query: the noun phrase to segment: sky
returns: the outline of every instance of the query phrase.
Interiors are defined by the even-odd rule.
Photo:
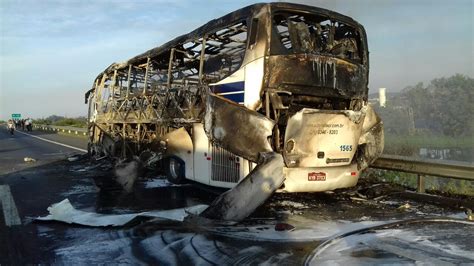
[[[68,1],[46,0],[0,0],[0,119],[8,119],[12,113],[21,113],[23,117],[40,118],[55,114],[70,117],[87,116],[87,107],[84,103],[84,93],[91,88],[94,78],[113,62],[121,62],[190,31],[213,19],[258,1],[216,0],[199,1],[189,0],[72,0]],[[434,78],[445,77],[458,73],[474,77],[474,35],[473,0],[464,0],[299,0],[293,2],[322,7],[350,16],[366,27],[370,56],[370,71],[369,88],[371,93],[385,86],[388,92],[395,92],[419,82],[428,82]]]

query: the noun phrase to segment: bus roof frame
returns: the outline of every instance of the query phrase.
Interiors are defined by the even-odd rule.
[[[121,63],[113,63],[97,76],[96,79],[100,78],[103,74],[108,74],[116,70],[124,69],[129,65],[137,65],[144,64],[149,58],[156,57],[168,52],[174,47],[179,44],[185,43],[188,41],[201,38],[208,33],[218,30],[223,27],[237,21],[250,18],[251,17],[262,9],[268,7],[272,13],[279,11],[294,11],[302,13],[307,13],[316,14],[327,17],[329,19],[334,19],[344,23],[357,29],[361,34],[361,40],[366,48],[367,46],[367,39],[365,30],[363,26],[350,17],[341,14],[327,9],[311,6],[299,4],[280,2],[273,3],[259,3],[247,6],[227,14],[219,18],[212,20],[198,28],[186,34],[177,37],[159,46],[133,57],[126,61]],[[368,47],[366,56],[368,57]]]

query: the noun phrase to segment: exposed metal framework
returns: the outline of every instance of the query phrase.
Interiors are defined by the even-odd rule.
[[[92,88],[86,95],[86,101],[90,100],[89,116],[90,148],[91,153],[104,153],[114,156],[130,156],[150,147],[156,139],[174,129],[202,121],[207,97],[212,90],[209,85],[221,80],[238,70],[244,61],[251,62],[259,52],[268,55],[268,68],[262,86],[268,88],[262,100],[256,102],[253,109],[277,121],[285,121],[279,117],[290,116],[305,106],[327,109],[349,109],[360,108],[362,102],[367,96],[367,84],[368,62],[365,33],[362,27],[350,18],[324,9],[285,3],[272,3],[248,6],[208,23],[188,34],[179,37],[159,47],[154,48],[123,63],[114,63],[96,78]],[[319,84],[333,83],[334,90],[321,89],[302,93],[297,91],[303,87],[292,87],[288,81],[292,71],[283,73],[285,66],[296,64],[291,60],[286,62],[274,55],[293,53],[298,58],[300,53],[320,55],[321,64],[326,63],[325,55],[355,62],[364,67],[355,69],[341,67],[335,62],[327,64],[335,74],[308,78],[305,72],[298,73],[310,83]],[[286,124],[279,124],[274,136],[274,144],[278,150],[283,141],[281,132]],[[346,71],[355,72],[353,79]],[[298,60],[300,65],[308,60]],[[320,66],[321,71],[328,71]],[[288,84],[281,87],[281,83]]]
[[[209,84],[220,80],[231,74],[241,65],[245,51],[247,30],[246,22],[242,21],[215,32],[208,33],[204,37],[178,44],[169,50],[147,58],[144,64],[115,64],[110,67],[96,79],[93,89],[90,93],[94,93],[95,101],[91,101],[93,113],[89,114],[94,122],[90,124],[96,134],[89,136],[94,139],[105,138],[113,139],[113,145],[122,140],[121,155],[133,154],[140,150],[141,146],[149,144],[159,136],[168,132],[170,127],[175,128],[191,123],[200,121],[204,107],[204,102]],[[116,147],[107,147],[100,150],[117,155]],[[136,147],[130,146],[132,142]],[[86,97],[92,97],[89,93]]]

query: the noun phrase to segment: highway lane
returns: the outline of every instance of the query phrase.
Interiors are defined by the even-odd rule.
[[[55,198],[54,194],[58,194],[58,189],[66,189],[71,185],[63,181],[58,173],[67,171],[62,166],[66,158],[70,156],[84,153],[87,143],[86,138],[71,137],[39,131],[28,132],[16,131],[12,136],[3,125],[0,128],[0,240],[0,253],[4,252],[1,257],[8,260],[4,261],[0,260],[0,264],[4,263],[8,264],[20,262],[27,249],[34,250],[35,237],[25,239],[25,235],[35,233],[35,228],[28,224],[30,218],[41,214]],[[56,169],[51,174],[45,174],[44,169]],[[35,160],[26,162],[24,158],[31,158]]]
[[[34,223],[34,217],[46,215],[49,206],[66,198],[70,200],[74,207],[89,211],[107,213],[117,213],[176,208],[199,203],[203,200],[208,203],[214,198],[205,192],[193,189],[189,186],[161,188],[147,185],[145,180],[140,181],[134,193],[129,194],[114,190],[100,191],[93,180],[113,176],[113,170],[107,161],[103,167],[91,163],[87,157],[73,163],[66,160],[69,156],[80,153],[80,151],[42,140],[17,132],[11,137],[4,128],[0,128],[0,264],[29,264],[62,262],[85,262],[89,259],[98,263],[113,261],[117,250],[112,247],[98,258],[90,258],[85,254],[70,257],[64,254],[64,250],[80,244],[82,238],[95,239],[98,235],[113,241],[131,241],[127,238],[122,240],[124,232],[130,232],[122,229],[114,230],[90,229],[56,223]],[[57,135],[35,130],[32,135],[50,140],[63,142],[81,149],[85,148],[86,144],[83,138]],[[37,162],[24,162],[25,157],[35,158]],[[138,262],[142,259],[135,259],[131,256],[130,261]]]
[[[230,226],[162,224],[155,221],[146,221],[129,226],[114,228],[93,228],[54,222],[36,222],[33,218],[48,215],[47,207],[67,198],[75,208],[85,211],[107,214],[133,213],[151,210],[163,210],[210,203],[215,196],[192,185],[174,186],[161,179],[140,178],[131,193],[125,193],[119,190],[100,190],[93,181],[113,177],[112,165],[105,160],[94,163],[85,158],[70,163],[66,158],[78,151],[20,134],[11,137],[3,130],[0,134],[0,193],[4,193],[0,210],[0,264],[119,264],[186,264],[216,265],[239,264],[302,264],[317,246],[329,237],[359,228],[402,219],[447,216],[460,218],[465,217],[459,209],[438,207],[397,198],[396,193],[384,196],[382,200],[373,200],[358,196],[364,190],[359,188],[356,194],[352,189],[335,193],[295,194],[276,194],[263,206],[241,224]],[[415,263],[419,261],[432,262],[474,263],[474,258],[470,252],[474,246],[469,236],[463,232],[473,232],[473,225],[439,224],[418,224],[416,228],[408,225],[403,228],[380,230],[361,236],[355,235],[328,248],[330,252],[321,257],[314,258],[310,262],[349,263],[355,260],[358,264],[371,263]],[[34,135],[58,141],[58,136],[34,131]],[[375,186],[366,193],[380,196],[383,191],[371,191],[384,186]],[[38,160],[35,164],[22,162],[27,155]],[[444,254],[439,260],[430,260],[433,254]],[[17,210],[19,225],[14,215],[13,204]],[[63,140],[71,145],[79,145],[72,143],[77,140]],[[280,223],[283,231],[276,230]],[[419,250],[414,255],[410,250]]]
[[[48,132],[38,131],[28,132],[24,132],[17,130],[13,136],[9,134],[5,127],[0,126],[0,175],[25,169],[30,167],[42,165],[62,159],[74,154],[84,153],[87,148],[87,140],[84,138],[61,135]],[[71,146],[72,148],[35,138],[30,135]],[[24,161],[25,156],[37,160],[33,163]]]

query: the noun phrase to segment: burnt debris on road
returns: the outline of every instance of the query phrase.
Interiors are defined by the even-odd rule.
[[[197,217],[180,221],[149,217],[142,217],[124,226],[113,228],[96,228],[51,221],[35,221],[36,217],[48,215],[47,207],[66,198],[74,208],[86,213],[105,215],[119,215],[170,210],[211,203],[221,191],[210,193],[214,188],[192,183],[178,185],[170,183],[156,172],[140,171],[132,192],[125,192],[119,184],[106,184],[114,174],[114,162],[108,159],[93,162],[85,155],[73,161],[63,160],[1,175],[1,183],[10,187],[22,224],[14,226],[1,225],[0,263],[105,263],[203,263],[208,264],[267,263],[294,264],[328,262],[340,263],[355,259],[361,263],[401,263],[421,261],[455,263],[474,263],[474,258],[469,251],[473,249],[473,244],[466,232],[472,231],[474,224],[467,221],[463,206],[442,207],[404,198],[405,188],[384,184],[374,184],[363,179],[357,187],[333,192],[286,194],[276,193],[249,217],[234,225],[207,220]],[[322,254],[318,246],[329,240],[344,234],[349,234],[344,241],[332,241]],[[394,222],[401,222],[399,227],[382,226]],[[370,234],[357,233],[367,227]],[[431,260],[426,259],[436,253],[441,255]],[[403,223],[407,220],[418,220],[418,223]],[[467,223],[453,223],[460,220]],[[433,218],[441,220],[434,223]]]

